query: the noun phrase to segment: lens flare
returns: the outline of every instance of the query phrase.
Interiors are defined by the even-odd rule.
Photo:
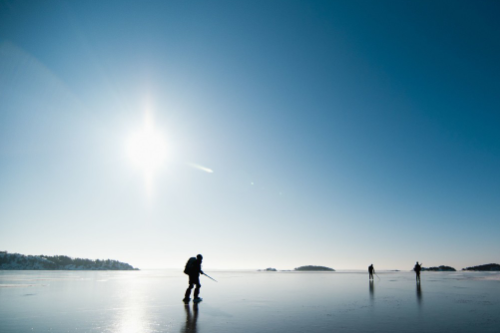
[[[209,173],[213,173],[213,170],[203,166],[196,164],[192,163],[188,163],[189,166],[196,169]]]

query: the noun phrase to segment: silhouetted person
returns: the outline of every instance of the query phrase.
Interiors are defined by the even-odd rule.
[[[369,279],[372,280],[373,280],[373,274],[375,273],[374,268],[372,263],[368,268],[369,275]]]
[[[201,270],[201,266],[203,258],[201,254],[198,254],[196,258],[190,258],[187,263],[184,272],[186,274],[189,276],[189,286],[186,291],[185,296],[183,300],[187,304],[190,300],[191,291],[195,285],[196,287],[194,293],[194,297],[193,302],[198,303],[203,300],[199,296],[201,285],[199,279],[200,274],[204,274],[205,273]]]
[[[188,304],[185,305],[186,319],[185,325],[180,332],[185,333],[195,333],[197,332],[197,328],[198,310],[198,305],[199,304],[195,303],[193,305],[193,309],[194,315],[191,315],[191,313],[190,308]]]
[[[415,265],[413,270],[415,271],[416,275],[416,280],[419,284],[420,282],[420,275],[422,264],[420,264],[419,265],[418,260]]]

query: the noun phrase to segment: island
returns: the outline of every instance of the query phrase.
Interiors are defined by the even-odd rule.
[[[260,271],[268,271],[275,272],[278,270],[275,268],[268,268],[261,270],[257,270]]]
[[[26,255],[15,253],[7,253],[5,250],[0,253],[0,270],[139,270],[128,264],[111,259],[101,260],[97,259],[97,260],[77,258],[73,258],[62,255],[51,256],[41,255]]]
[[[294,269],[296,271],[336,271],[332,268],[331,268],[323,266],[317,266],[309,265],[307,266],[301,266]]]
[[[491,264],[487,264],[469,267],[463,268],[462,271],[500,271],[500,265],[495,263],[489,263]]]
[[[452,267],[443,265],[436,267],[422,267],[421,271],[440,271],[438,272],[445,271],[456,271],[456,269]]]

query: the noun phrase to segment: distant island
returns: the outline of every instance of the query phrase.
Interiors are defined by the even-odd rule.
[[[317,266],[309,265],[307,266],[301,266],[294,269],[296,271],[336,271],[332,268],[331,268],[323,266]]]
[[[103,260],[96,260],[77,258],[71,258],[67,256],[60,255],[52,256],[38,255],[40,256],[26,255],[15,253],[0,252],[0,270],[139,270],[128,264],[111,259]]]
[[[436,267],[422,267],[421,271],[456,271],[456,269],[452,267],[443,265]]]
[[[500,271],[500,265],[495,263],[489,263],[491,264],[486,264],[477,266],[467,267],[462,269],[462,271]]]
[[[267,268],[263,270],[257,270],[260,271],[270,271],[275,272],[278,270],[275,268]]]

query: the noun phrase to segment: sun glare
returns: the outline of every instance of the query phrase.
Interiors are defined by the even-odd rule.
[[[164,163],[167,156],[167,147],[166,142],[161,132],[157,131],[154,126],[153,121],[148,112],[143,128],[131,135],[131,136],[127,143],[127,153],[133,164],[144,172],[148,193],[151,189],[154,174],[162,165]]]

